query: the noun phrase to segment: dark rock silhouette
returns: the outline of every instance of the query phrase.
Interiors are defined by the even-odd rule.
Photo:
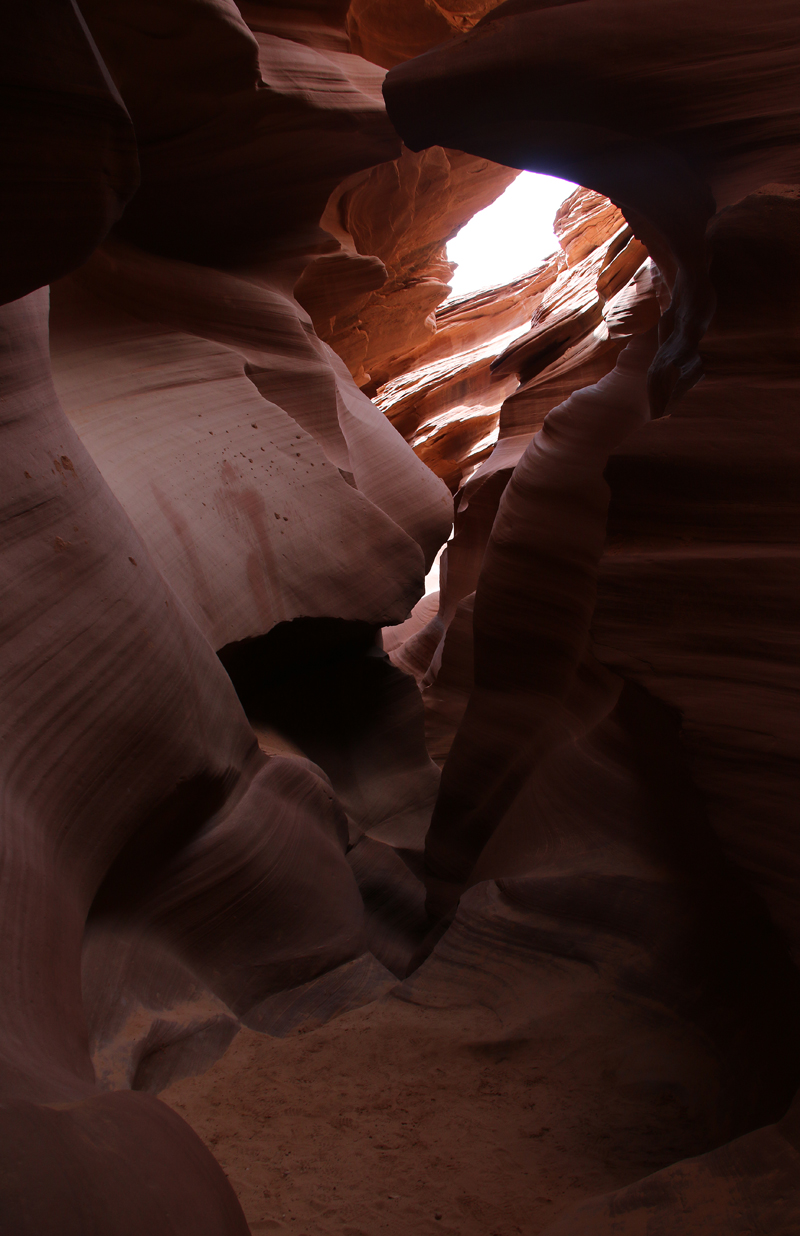
[[[309,1232],[793,1233],[799,1222],[800,847],[797,798],[798,331],[800,330],[800,19],[790,0],[37,0],[4,16],[1,112],[4,186],[0,264],[2,899],[0,899],[0,1207],[9,1236],[231,1236],[289,1226],[288,1202],[266,1179],[277,1153],[291,1153],[266,1125],[314,1095],[341,1140],[331,1159],[369,1216],[310,1197]],[[553,172],[580,185],[558,210],[559,252],[513,283],[446,304],[448,237],[525,169]],[[460,1190],[430,1216],[386,1186],[395,1163],[438,1163],[419,1131],[449,1084]],[[520,1148],[492,1198],[474,1182],[508,1144],[513,1103],[496,1070],[525,1061]],[[507,1105],[492,1136],[469,1137],[487,1091]],[[370,1160],[353,1117],[396,1123]],[[456,523],[442,556],[438,597],[423,579]],[[531,1192],[526,1165],[547,1172],[542,1195]],[[242,1146],[263,1147],[246,1180]]]

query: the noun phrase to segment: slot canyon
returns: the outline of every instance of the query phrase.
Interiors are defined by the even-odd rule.
[[[6,1236],[797,1236],[800,1223],[800,9],[795,0],[224,0],[11,0],[0,19],[2,191],[0,242],[0,684],[0,1232]],[[526,171],[577,185],[556,211],[554,251],[516,279],[451,297],[447,243]]]

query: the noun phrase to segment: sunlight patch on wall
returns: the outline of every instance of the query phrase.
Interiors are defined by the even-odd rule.
[[[452,290],[447,300],[470,294],[480,289],[510,282],[538,266],[543,259],[559,247],[551,225],[557,208],[578,186],[561,179],[531,172],[522,172],[496,201],[473,217],[447,245],[447,260],[459,263],[451,280]]]

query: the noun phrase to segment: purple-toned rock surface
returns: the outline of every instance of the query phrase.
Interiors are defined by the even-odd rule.
[[[800,19],[793,3],[602,0],[300,0],[36,1],[6,14],[0,55],[3,169],[0,289],[0,725],[0,1209],[8,1236],[230,1236],[266,1232],[594,1236],[729,1232],[787,1236],[799,1226],[800,845],[796,823],[800,253]],[[580,185],[556,213],[558,252],[514,282],[448,303],[447,239],[523,169],[556,173]],[[439,591],[422,594],[438,557]]]

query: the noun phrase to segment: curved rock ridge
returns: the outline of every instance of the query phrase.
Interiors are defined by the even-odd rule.
[[[133,524],[62,410],[50,376],[47,290],[19,293],[84,262],[136,186],[137,166],[128,118],[79,14],[65,3],[46,27],[46,54],[62,56],[64,89],[49,98],[32,53],[41,25],[35,8],[14,27],[20,88],[9,96],[24,139],[13,150],[24,180],[40,161],[53,178],[13,241],[33,255],[20,276],[11,263],[2,314],[4,505],[3,776],[2,1069],[5,1222],[12,1232],[245,1232],[243,1215],[223,1174],[189,1128],[148,1094],[101,1093],[108,1085],[150,1090],[220,1054],[242,1017],[257,1018],[264,1001],[364,954],[364,904],[346,852],[347,819],[322,771],[305,760],[263,756],[213,647],[292,616],[283,602],[270,609],[265,589],[280,584],[264,526],[265,496],[238,484],[231,446],[205,447],[231,427],[252,441],[254,412],[273,429],[271,469],[286,472],[285,507],[304,451],[324,474],[316,538],[305,538],[319,583],[296,607],[354,608],[363,622],[403,617],[421,588],[423,569],[450,527],[450,498],[314,335],[290,294],[296,263],[269,290],[262,273],[232,274],[154,255],[118,240],[85,271],[55,288],[53,333],[62,387],[83,432],[140,530]],[[187,132],[205,134],[207,177],[224,120],[242,116],[255,44],[232,5],[195,3],[116,24],[113,9],[89,15],[126,90],[147,166],[133,230],[168,239],[171,225],[153,151],[186,183]],[[323,527],[333,546],[364,537],[377,550],[372,564],[351,557],[339,599],[321,599],[321,579],[337,578],[320,540]],[[320,104],[293,77],[299,59],[286,53],[259,101],[284,93],[302,116],[319,114]],[[300,385],[304,368],[318,392],[296,419],[261,392]],[[370,147],[366,162],[396,147],[374,90],[368,106],[356,100],[383,145]],[[346,141],[359,152],[338,163],[334,179],[363,164],[366,139],[359,118]],[[175,247],[192,249],[210,222],[195,184],[197,212]],[[200,526],[201,490],[222,512],[216,539]],[[183,80],[163,75],[163,55],[178,49]],[[308,193],[307,217],[317,217],[332,186],[323,177],[320,198]],[[213,329],[226,294],[235,325]],[[37,228],[49,236],[40,248],[25,239]],[[60,123],[49,131],[46,118],[61,106]],[[307,504],[296,504],[296,524],[308,518]],[[80,954],[89,919],[82,987]]]
[[[648,423],[643,402],[615,445],[600,436],[624,411],[625,351],[614,372],[549,413],[533,442],[506,426],[508,464],[525,448],[500,500],[472,598],[453,606],[453,646],[418,641],[417,673],[444,677],[438,719],[459,724],[427,842],[428,904],[443,915],[467,884],[515,880],[535,923],[551,896],[537,882],[553,871],[587,919],[585,875],[613,868],[690,896],[660,939],[689,930],[711,983],[706,1011],[679,996],[680,1017],[712,1024],[727,1080],[728,1133],[746,1133],[742,1140],[567,1213],[553,1232],[638,1232],[730,1223],[731,1231],[789,1232],[799,1207],[792,1120],[750,1134],[758,1124],[784,1116],[797,1080],[797,1056],[784,1032],[797,1017],[795,843],[785,810],[794,799],[797,738],[791,716],[795,657],[786,625],[795,602],[786,571],[796,549],[794,505],[780,478],[794,471],[794,418],[783,419],[796,402],[797,80],[781,77],[797,59],[797,17],[784,5],[726,15],[671,5],[674,64],[682,54],[703,85],[682,109],[668,108],[668,72],[646,99],[651,134],[669,123],[671,151],[660,172],[640,143],[645,113],[616,113],[617,131],[632,140],[618,163],[577,75],[581,59],[566,10],[516,2],[502,7],[471,35],[391,72],[384,89],[405,140],[455,142],[459,124],[468,150],[581,180],[611,194],[661,267],[660,278],[645,270],[611,315],[612,329],[646,330],[665,304],[660,279],[672,285],[672,302],[660,324],[661,355],[650,376],[650,406],[663,413],[666,369],[676,363],[672,395],[685,394],[668,419]],[[654,772],[659,711],[678,720],[701,815],[680,841],[680,829],[692,813],[664,795],[677,770],[668,760],[657,780],[663,823],[623,825],[623,774],[610,772],[611,732],[619,724],[641,748],[630,767],[637,801]],[[702,46],[715,28],[749,85],[742,95],[712,94],[723,60],[703,61]],[[606,74],[601,21],[612,5],[582,4],[586,54],[592,37],[593,90]],[[493,107],[511,114],[505,83],[519,92],[524,74],[535,118],[491,130]],[[751,999],[738,999],[765,972],[775,1012],[745,1033]],[[546,315],[512,347],[524,380],[528,355],[537,379],[537,335],[548,341]],[[558,83],[535,69],[560,36],[573,57]],[[645,33],[620,23],[635,75],[657,50],[636,43]],[[711,975],[731,975],[752,947],[756,960],[749,976],[714,986]],[[699,367],[691,357],[717,304],[702,351],[706,380],[686,394]],[[760,125],[784,136],[747,148],[743,145]],[[691,174],[665,170],[682,143]],[[723,208],[706,232],[709,188]],[[624,919],[633,909],[621,885],[613,900]],[[759,1071],[767,1054],[780,1061],[771,1079]],[[611,778],[604,790],[589,787],[605,765]],[[779,174],[786,181],[732,204]],[[767,1147],[776,1155],[775,1177],[765,1180]],[[532,100],[548,81],[547,115]],[[702,902],[715,906],[704,928],[697,915]],[[692,988],[685,957],[674,974]],[[630,971],[611,988],[629,991]],[[479,92],[488,105],[468,111]],[[688,136],[703,116],[703,136]],[[547,144],[558,130],[562,152]],[[762,454],[768,438],[775,469]]]
[[[425,568],[448,533],[451,516],[448,495],[353,383],[338,358],[306,329],[307,319],[291,297],[263,283],[149,255],[117,243],[98,253],[79,275],[54,289],[52,331],[55,380],[66,410],[168,579],[214,646],[265,633],[278,622],[300,616],[332,616],[381,623],[403,618],[420,592]],[[221,303],[229,307],[224,317],[214,308]]]
[[[796,1087],[800,1084],[800,849],[797,838],[798,334],[800,330],[800,22],[795,4],[612,0],[242,0],[36,1],[9,14],[2,58],[5,259],[0,276],[0,698],[0,1208],[9,1236],[227,1236],[302,1227],[310,1232],[634,1234],[693,1230],[789,1236],[800,1216]],[[519,281],[447,304],[446,239],[527,166],[582,184],[556,214],[560,252]],[[439,558],[440,592],[421,597],[424,576]]]
[[[430,345],[435,328],[433,313],[447,295],[453,265],[446,260],[445,243],[475,212],[490,204],[516,176],[516,170],[454,150],[430,149],[417,154],[403,147],[399,158],[360,170],[345,178],[331,193],[321,217],[324,240],[307,231],[301,244],[307,251],[293,291],[312,319],[316,332],[345,362],[357,384],[373,396],[379,385],[409,369],[418,355]],[[383,12],[373,3],[368,13],[354,5],[309,3],[299,9],[254,2],[242,6],[241,13],[259,43],[262,72],[268,79],[271,72],[297,84],[305,73],[312,94],[331,108],[329,71],[312,63],[308,53],[292,52],[286,65],[287,47],[277,47],[281,38],[317,50],[379,103],[386,58],[373,46],[365,47],[356,29],[378,23],[382,38],[410,23],[426,48],[436,42],[441,27],[428,7],[419,5],[404,14]],[[264,35],[280,36],[269,44]],[[388,63],[395,63],[398,55],[391,53]],[[305,154],[314,155],[307,141]]]
[[[412,149],[441,142],[515,166],[548,172],[598,190],[620,205],[648,248],[675,277],[672,305],[662,324],[662,342],[650,376],[651,407],[659,415],[701,376],[697,346],[713,314],[713,291],[706,275],[705,229],[713,213],[769,181],[795,182],[799,175],[797,141],[800,130],[800,97],[796,69],[800,31],[796,10],[787,0],[773,0],[754,17],[752,6],[743,0],[724,14],[713,5],[698,6],[686,0],[666,0],[643,21],[631,0],[583,0],[579,22],[572,21],[571,6],[511,1],[493,10],[471,32],[392,70],[383,86],[391,117]],[[614,67],[598,53],[614,32]],[[651,37],[656,26],[671,33],[660,42]],[[616,64],[626,65],[625,75],[616,78]],[[526,118],[510,126],[509,116]]]
[[[533,307],[540,304],[545,291],[555,279],[559,261],[555,256],[541,268],[509,284],[450,301],[436,311],[436,331],[414,368],[380,387],[374,400],[414,449],[417,455],[456,492],[487,455],[497,438],[500,406],[517,385],[515,374],[495,375],[491,366],[501,352],[527,330]]]
[[[800,194],[773,186],[720,213],[710,233],[711,271],[720,306],[702,348],[706,377],[662,426],[647,426],[615,451],[606,474],[612,491],[608,549],[601,566],[593,630],[596,653],[606,663],[680,710],[696,783],[703,793],[710,819],[727,852],[747,872],[797,959],[800,930],[797,914],[797,848],[791,818],[796,791],[795,656],[794,564],[799,534],[794,479],[798,447],[795,411],[798,397],[797,344],[800,310],[795,273],[800,267]],[[627,638],[620,635],[619,596],[625,596]],[[699,489],[692,479],[701,467],[708,475]],[[651,597],[661,597],[656,613]]]
[[[296,286],[297,297],[308,310],[318,332],[345,361],[359,386],[372,395],[385,382],[409,370],[434,343],[437,324],[433,314],[447,295],[453,267],[446,257],[445,243],[479,210],[491,204],[517,176],[516,170],[461,153],[436,147],[417,153],[404,148],[400,158],[349,178],[332,194],[322,217],[322,226],[340,242],[340,252],[320,257],[306,268]]]
[[[131,114],[136,131],[143,182],[117,231],[132,243],[164,255],[204,263],[229,264],[323,240],[316,225],[332,190],[349,173],[396,156],[399,146],[380,99],[380,71],[349,54],[320,50],[258,30],[251,32],[232,0],[181,0],[155,12],[152,5],[97,5],[91,2],[84,8],[86,19]]]
[[[641,357],[648,362],[654,348],[649,334],[623,352],[613,373],[594,386],[578,392],[552,412],[522,456],[501,499],[481,567],[474,607],[475,655],[474,687],[444,772],[442,786],[426,844],[427,864],[435,887],[464,884],[494,828],[529,775],[534,751],[543,757],[556,739],[549,734],[570,732],[572,714],[608,709],[616,693],[613,684],[589,662],[581,671],[594,599],[596,569],[605,533],[607,490],[601,478],[609,452],[646,417]],[[534,633],[534,647],[521,664],[518,654]],[[510,746],[508,729],[517,736]]]
[[[148,923],[167,937],[225,1003],[246,1009],[273,990],[359,952],[362,906],[343,853],[341,813],[317,775],[260,757],[232,688],[210,647],[166,584],[58,405],[47,367],[47,291],[4,307],[6,472],[2,491],[15,536],[5,551],[7,635],[4,644],[4,858],[3,1071],[4,1098],[23,1105],[5,1110],[5,1133],[17,1147],[4,1210],[13,1217],[28,1205],[32,1153],[66,1155],[67,1177],[54,1177],[36,1212],[47,1232],[66,1201],[59,1191],[85,1176],[103,1180],[103,1129],[115,1122],[122,1142],[143,1137],[148,1122],[162,1161],[149,1193],[140,1195],[135,1175],[118,1171],[100,1200],[93,1185],[74,1207],[75,1232],[98,1220],[110,1231],[165,1230],[171,1173],[187,1170],[196,1190],[185,1211],[186,1230],[245,1230],[224,1180],[165,1111],[129,1103],[123,1095],[96,1101],[81,997],[80,950],[87,913]],[[286,935],[288,905],[307,901],[293,874],[292,847],[299,844],[316,891],[317,925],[302,913],[294,943]],[[284,943],[278,951],[265,915],[277,914]],[[67,1104],[58,1127],[41,1103]],[[334,901],[324,908],[320,896],[327,881]]]
[[[392,660],[432,688],[442,661],[444,636],[464,598],[474,592],[500,496],[512,472],[548,412],[576,390],[591,385],[611,370],[627,338],[655,324],[664,290],[660,274],[617,210],[606,198],[579,188],[562,205],[553,224],[562,250],[526,278],[502,288],[489,289],[439,311],[440,327],[430,347],[437,359],[382,389],[377,401],[429,465],[455,487],[460,481],[454,535],[443,551],[440,572],[442,582],[438,610],[427,622],[408,629],[404,641],[392,640]],[[452,713],[444,701],[444,679],[426,697],[431,725],[439,712]],[[532,310],[532,321],[527,330],[521,324]],[[456,354],[445,360],[448,341]],[[461,336],[471,347],[459,352]],[[505,339],[499,332],[516,323]]]
[[[597,599],[577,585],[591,542],[579,529],[591,510],[580,435],[599,432],[601,418],[565,419],[578,399],[600,399],[615,374],[551,412],[504,493],[481,571],[475,603],[475,677],[472,681],[472,597],[458,607],[430,693],[434,717],[459,728],[428,839],[429,905],[446,906],[455,867],[478,888],[492,876],[514,905],[527,907],[523,939],[555,905],[559,941],[566,921],[594,922],[592,906],[614,906],[648,959],[610,980],[609,991],[633,993],[648,971],[652,995],[690,1025],[704,1025],[713,1038],[722,1084],[717,1140],[783,1114],[797,1080],[797,1058],[786,1030],[797,1019],[797,977],[785,944],[795,953],[794,844],[784,805],[793,802],[796,737],[791,721],[783,727],[783,746],[762,740],[767,716],[791,716],[793,637],[783,627],[795,601],[784,569],[795,553],[794,503],[763,455],[766,442],[780,441],[787,474],[794,473],[794,417],[783,419],[796,402],[796,286],[797,192],[773,186],[720,215],[710,239],[718,312],[703,349],[707,378],[667,420],[636,428],[613,453],[606,469],[611,499],[607,545],[597,561]],[[579,1205],[554,1226],[553,1232],[634,1232],[655,1221],[666,1231],[730,1221],[732,1231],[790,1231],[797,1213],[794,1125],[786,1120],[598,1201]],[[493,569],[513,554],[523,526],[524,465],[540,487],[543,506],[530,523],[525,568],[506,569],[491,585]],[[491,943],[479,945],[480,963],[450,937],[473,903],[465,900],[443,942],[446,983],[459,965],[469,986]],[[720,442],[726,442],[725,466],[712,493],[687,488],[687,471],[710,449],[719,469]],[[690,799],[678,800],[683,755],[670,747],[670,719],[659,701],[678,706],[683,746],[691,761]],[[589,638],[569,696],[560,705],[554,685],[567,648],[581,648],[581,630]],[[559,515],[560,486],[548,472],[560,452],[572,461],[560,484],[580,486],[581,501]],[[646,901],[656,898],[659,946],[634,909],[637,881]],[[692,941],[688,955],[672,954],[670,983],[664,983],[657,954],[668,939]],[[607,956],[591,931],[580,947],[606,974]],[[526,747],[525,727],[548,716],[559,737],[543,732]],[[531,665],[541,705],[525,705],[524,666]],[[778,270],[788,277],[793,292],[770,295]],[[548,957],[565,946],[537,936],[537,947]],[[763,1020],[749,1014],[763,1000],[778,1001]],[[613,869],[616,892],[592,898]],[[569,615],[582,598],[589,603],[581,624]],[[530,580],[527,604],[518,608],[522,580]],[[480,933],[494,941],[494,911]],[[532,469],[531,448],[550,452]],[[596,656],[624,677],[608,679]],[[750,641],[756,628],[765,642],[757,653]],[[686,999],[691,989],[707,992],[698,1004]],[[764,1171],[769,1153],[781,1178]],[[565,976],[558,987],[560,999],[570,999]],[[435,982],[424,999],[444,998]],[[558,582],[549,592],[545,560]],[[486,669],[483,648],[496,660]],[[577,533],[574,554],[564,546]]]
[[[537,269],[513,282],[446,303],[436,314],[436,332],[409,371],[379,388],[375,400],[427,464],[456,491],[487,456],[498,435],[503,437],[538,428],[546,412],[579,386],[591,384],[611,369],[625,337],[656,322],[658,308],[647,251],[633,236],[622,215],[608,200],[586,189],[577,189],[562,205],[553,224],[561,249]]]

